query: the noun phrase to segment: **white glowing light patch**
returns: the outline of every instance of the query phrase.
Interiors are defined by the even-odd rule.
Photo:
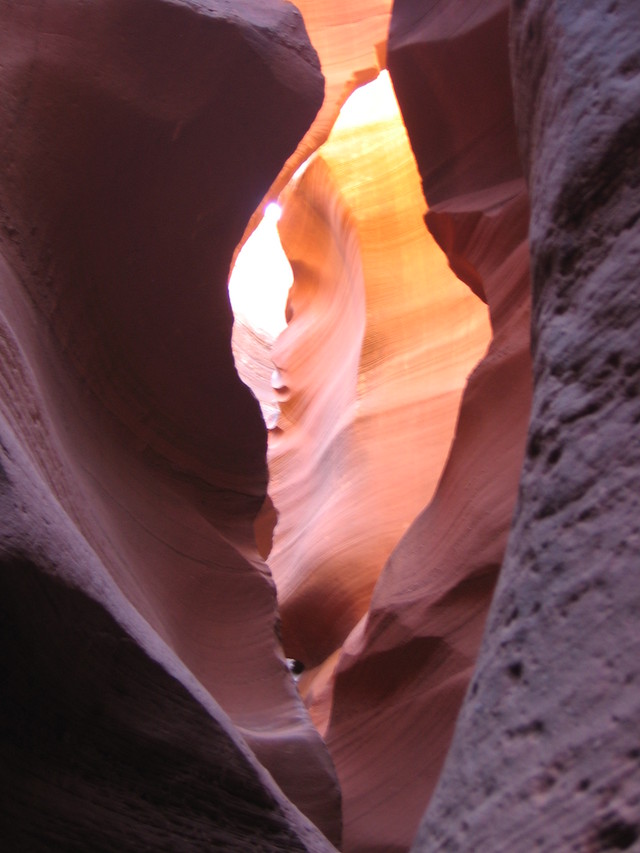
[[[382,121],[395,120],[399,114],[399,110],[390,76],[387,70],[383,70],[374,81],[358,88],[352,93],[343,106],[334,126],[334,131],[342,131]]]
[[[281,245],[277,229],[277,223],[282,213],[281,206],[272,201],[265,209],[263,220],[246,243],[238,256],[229,281],[229,290],[232,307],[236,317],[257,332],[275,339],[286,327],[285,310],[288,293],[293,281],[292,271]],[[357,89],[348,99],[342,108],[334,128],[335,132],[342,132],[378,122],[397,119],[399,112],[395,95],[388,72],[384,69],[374,81]],[[297,170],[295,177],[299,178],[310,162],[312,157]]]
[[[282,209],[280,205],[275,202],[271,202],[266,206],[264,213],[264,218],[277,223],[280,219],[282,215]]]
[[[286,328],[285,309],[289,290],[293,281],[293,273],[282,247],[277,229],[277,223],[282,213],[281,206],[274,202],[266,207],[263,219],[238,254],[229,282],[229,294],[235,317],[258,332],[275,339]]]

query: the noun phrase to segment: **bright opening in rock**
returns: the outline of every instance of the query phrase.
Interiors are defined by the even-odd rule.
[[[276,393],[271,382],[273,366],[269,355],[274,341],[286,327],[285,312],[288,294],[293,281],[293,272],[281,245],[277,224],[283,212],[279,204],[272,202],[265,207],[263,218],[239,252],[229,279],[229,296],[235,319],[232,340],[232,347],[237,370],[241,378],[253,391],[258,399],[267,428],[274,429],[278,422],[280,411]]]
[[[333,128],[334,133],[350,129],[354,129],[382,121],[392,121],[399,118],[399,109],[388,71],[383,70],[374,81],[356,89],[347,100],[342,108]]]
[[[238,254],[229,282],[229,294],[235,318],[258,333],[274,339],[286,328],[285,307],[288,293],[293,280],[293,273],[282,248],[276,227],[283,211],[277,203],[271,202],[265,209],[263,219]]]
[[[235,318],[258,334],[274,339],[286,328],[285,309],[287,298],[293,279],[293,274],[278,235],[277,225],[283,210],[277,202],[270,202],[265,209],[263,219],[248,239],[238,255],[229,279],[229,294]],[[343,106],[333,128],[333,134],[364,127],[373,123],[399,119],[398,107],[388,72],[384,69],[374,81],[355,90]],[[299,179],[308,162],[296,172],[295,179]]]

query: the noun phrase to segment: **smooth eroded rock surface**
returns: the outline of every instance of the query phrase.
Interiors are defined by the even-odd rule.
[[[284,188],[297,170],[327,139],[343,105],[356,88],[375,79],[386,63],[386,47],[392,4],[392,0],[351,0],[347,3],[326,2],[320,3],[315,0],[299,0],[296,5],[302,15],[311,42],[319,57],[325,82],[325,96],[321,107],[311,126],[269,189],[268,198],[275,198]],[[257,224],[263,212],[261,207],[252,218],[244,235],[245,239]]]
[[[17,475],[6,488],[13,515],[5,517],[2,548],[10,554],[3,585],[18,586],[8,618],[27,638],[33,621],[34,669],[28,703],[19,681],[4,699],[26,732],[16,748],[29,750],[30,713],[40,727],[46,693],[70,647],[101,643],[102,629],[70,625],[58,651],[35,648],[49,639],[35,631],[44,600],[17,614],[14,605],[38,583],[67,611],[110,619],[69,587],[87,590],[122,623],[123,610],[100,592],[113,581],[127,601],[215,699],[286,793],[335,841],[339,838],[339,797],[330,760],[301,703],[276,638],[276,607],[273,583],[254,543],[253,524],[266,492],[265,431],[256,400],[237,377],[230,349],[232,319],[226,286],[229,262],[252,211],[314,118],[322,100],[323,80],[299,13],[289,3],[125,1],[81,2],[44,1],[0,5],[2,88],[0,104],[2,343],[2,431],[27,455],[48,499],[58,506],[70,530],[96,558],[91,564],[69,563],[64,529],[42,557],[34,549],[14,564],[14,525],[21,520],[23,542],[37,542],[46,520],[20,516],[25,486]],[[136,702],[157,692],[171,705],[173,683],[135,651],[130,663],[154,684],[116,705],[131,707],[125,730],[136,717]],[[109,706],[103,726],[110,727],[112,684],[94,679],[88,663],[67,686],[61,715],[85,690]],[[16,782],[12,794],[44,810],[52,788],[27,789]],[[100,774],[118,735],[78,762]],[[182,695],[174,700],[197,720],[203,738],[204,717],[195,700]],[[273,800],[275,787],[264,774],[256,784]],[[39,667],[50,670],[38,700]],[[86,740],[69,749],[71,778],[75,751],[89,746]],[[162,833],[162,807],[150,816]],[[84,769],[74,782],[83,797]],[[204,765],[213,755],[209,748],[198,759]],[[41,568],[59,579],[37,578]]]
[[[28,0],[0,5],[0,637],[4,651],[0,665],[0,838],[13,850],[244,850],[382,853],[458,853],[602,852],[640,847],[638,568],[640,561],[640,355],[640,158],[640,21],[635,0],[361,0],[346,4],[268,0]],[[226,285],[231,258],[284,186],[280,236],[295,277],[286,308],[287,327],[275,343],[242,325],[236,339],[262,404],[270,407],[270,484],[267,496],[266,432],[257,401],[238,378],[231,351],[232,319]],[[359,114],[348,95],[389,71],[404,120],[380,87]],[[307,666],[295,689],[279,640],[288,656]]]
[[[452,274],[440,249],[423,226],[424,203],[419,176],[386,74],[372,86],[373,115],[350,124],[349,102],[327,143],[284,197],[280,234],[295,275],[288,302],[288,326],[274,344],[271,355],[278,372],[281,417],[270,437],[270,494],[280,515],[269,560],[279,590],[285,650],[313,670],[333,655],[366,611],[374,585],[390,551],[433,492],[448,452],[460,397],[467,375],[485,350],[489,331],[486,306]],[[301,679],[301,689],[318,691],[311,672]],[[376,100],[388,99],[389,107],[376,114]],[[313,714],[323,728],[320,705],[313,701]]]
[[[225,713],[124,597],[104,571],[103,563],[59,504],[18,439],[3,420],[0,501],[0,591],[0,639],[2,646],[0,713],[0,772],[3,794],[0,810],[0,834],[5,849],[40,852],[77,850],[152,850],[323,851],[335,850],[283,796],[250,751]]]
[[[530,402],[528,224],[528,201],[518,165],[509,72],[506,4],[433,3],[426,12],[417,3],[395,3],[388,53],[389,66],[430,207],[425,221],[444,250],[451,265],[473,291],[488,301],[493,336],[487,353],[470,376],[462,396],[455,436],[444,471],[433,498],[400,540],[380,575],[367,615],[345,643],[336,670],[327,740],[343,787],[345,851],[400,851],[408,849],[446,757],[457,715],[471,674],[510,526],[524,446]],[[425,426],[421,437],[412,437],[413,454],[430,453]]]

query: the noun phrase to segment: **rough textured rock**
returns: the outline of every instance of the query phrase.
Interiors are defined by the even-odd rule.
[[[515,99],[522,147],[531,194],[534,396],[526,454],[513,528],[472,686],[464,705],[446,767],[416,842],[414,851],[636,850],[640,844],[640,803],[638,731],[640,712],[638,635],[640,538],[639,358],[640,302],[637,271],[640,258],[640,116],[640,19],[635,2],[513,2],[512,34]]]
[[[334,840],[339,837],[338,793],[326,750],[308,720],[275,637],[275,595],[268,571],[256,552],[252,525],[266,492],[265,433],[258,406],[235,372],[230,346],[232,319],[225,285],[230,258],[252,211],[314,117],[322,99],[322,79],[299,14],[290,4],[105,0],[89,4],[46,0],[0,4],[2,90],[0,103],[2,303],[2,440],[10,459],[18,447],[33,467],[33,477],[13,472],[3,482],[3,500],[12,510],[3,519],[3,602],[12,601],[4,625],[27,639],[33,624],[32,647],[9,661],[13,687],[2,697],[11,727],[11,766],[34,759],[30,733],[34,727],[64,762],[65,717],[76,695],[85,728],[95,701],[98,730],[113,736],[98,744],[83,732],[70,736],[68,796],[90,797],[84,773],[104,774],[114,786],[121,775],[126,809],[138,807],[124,774],[110,766],[136,738],[138,699],[164,731],[154,741],[166,760],[165,781],[191,758],[204,768],[216,747],[203,745],[208,728],[226,752],[261,801],[259,824],[273,814],[275,836],[288,833],[281,797],[225,723],[208,720],[196,701],[126,640],[111,616],[130,630],[125,599],[157,635],[155,649],[169,649],[216,700],[284,790]],[[207,782],[193,769],[139,820],[164,839],[159,846],[181,849],[163,815],[191,796],[203,797]],[[118,671],[101,681],[84,657],[64,679],[58,706],[44,711],[52,680],[73,648],[92,649]],[[3,810],[23,802],[50,815],[52,789],[27,768],[4,798]],[[201,806],[203,838],[243,795],[232,787],[220,811]],[[34,481],[63,524],[29,508]],[[108,661],[111,647],[124,646],[129,675]],[[232,821],[253,850],[240,803]],[[110,817],[102,810],[89,817],[96,833]],[[165,725],[160,716],[174,704],[182,717]],[[309,849],[327,849],[319,834],[310,833]],[[75,539],[93,559],[74,558]],[[77,590],[84,590],[106,607],[111,617]],[[224,767],[210,769],[221,786]],[[26,685],[19,667],[32,667]],[[186,743],[176,743],[183,720]],[[61,624],[59,645],[49,639]],[[67,802],[59,826],[70,820]],[[114,581],[122,596],[107,594]]]
[[[452,267],[489,305],[493,336],[488,353],[472,374],[462,397],[455,438],[436,494],[400,541],[380,576],[367,616],[346,641],[336,671],[330,722],[326,738],[342,782],[345,851],[400,851],[408,848],[443,765],[458,713],[473,667],[496,577],[502,559],[516,495],[530,405],[528,225],[528,205],[517,157],[508,61],[507,4],[436,3],[427,12],[416,4],[395,2],[388,53],[389,66],[430,205],[426,223],[447,254]]]

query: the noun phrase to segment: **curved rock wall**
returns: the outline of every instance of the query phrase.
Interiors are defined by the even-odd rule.
[[[488,335],[487,308],[448,270],[446,259],[423,226],[424,203],[417,169],[393,96],[382,77],[373,99],[389,99],[391,108],[357,126],[349,121],[349,103],[326,144],[284,199],[281,238],[294,270],[287,328],[273,346],[272,357],[286,390],[279,427],[270,437],[270,494],[280,515],[269,560],[278,588],[286,652],[314,669],[333,655],[366,611],[375,582],[393,546],[433,492],[446,457],[465,378],[485,349]],[[316,694],[332,663],[329,659],[319,682],[312,671],[301,678],[301,689]],[[320,705],[314,701],[313,714],[322,728]]]
[[[127,657],[139,677],[95,679],[89,658],[78,665],[75,681],[62,674],[63,694],[46,715],[52,677],[76,646],[96,647],[96,668],[109,653],[107,636],[126,637],[111,617],[131,630],[130,605],[147,624],[145,644],[167,666],[163,643],[183,662],[182,679],[196,679],[212,694],[279,783],[333,840],[339,837],[339,798],[329,758],[295,691],[275,635],[275,594],[268,570],[257,555],[251,526],[266,493],[265,432],[256,401],[237,377],[230,348],[232,318],[225,285],[231,256],[252,211],[312,120],[322,100],[322,77],[298,12],[287,3],[228,3],[106,0],[89,4],[47,0],[0,6],[2,71],[0,150],[2,154],[2,390],[3,450],[11,463],[13,445],[30,460],[32,474],[11,473],[4,482],[3,554],[9,633],[14,622],[24,638],[41,617],[50,627],[24,658],[32,679],[26,695],[17,664],[2,706],[16,728],[2,746],[12,751],[12,767],[24,763],[2,808],[9,810],[26,799],[51,814],[52,785],[32,786],[48,772],[30,745],[31,729],[55,728],[86,689],[113,731],[96,755],[89,740],[70,738],[68,782],[81,803],[92,795],[84,774],[101,773],[121,732],[133,739],[138,705],[157,693],[156,743],[165,777],[178,770],[167,750],[180,733],[180,720],[161,725],[163,702],[184,708],[185,739],[190,741],[188,716],[199,718],[196,751],[203,769],[213,754],[202,746],[208,724],[199,705],[140,652]],[[178,850],[175,827],[164,826],[163,811],[207,790],[193,770],[143,817],[160,846]],[[287,805],[271,783],[227,724],[219,746],[247,764],[264,801],[255,820],[259,827]],[[203,806],[203,838],[230,819],[250,848],[250,825],[225,815],[227,802],[253,798],[232,781],[220,812]],[[31,513],[33,484],[58,511],[56,523]],[[122,808],[136,808],[136,797],[122,768]],[[75,559],[71,540],[80,540],[92,561]],[[309,849],[328,849],[318,834],[310,833]],[[84,591],[108,609],[110,617],[73,589]],[[58,622],[64,637],[58,645],[48,639]],[[60,816],[59,836],[64,839],[68,814]],[[224,761],[211,771],[224,783]],[[64,762],[64,744],[57,744],[56,762]],[[275,839],[268,849],[290,849]]]
[[[317,52],[325,81],[325,96],[317,116],[267,193],[267,198],[276,198],[297,170],[328,138],[342,106],[356,88],[376,78],[381,68],[385,67],[386,44],[393,0],[352,0],[348,3],[318,2],[314,0],[299,0],[296,5],[302,15],[311,42]],[[243,239],[246,239],[256,225],[263,212],[260,206],[250,221]]]
[[[471,690],[466,699],[446,767],[416,841],[414,851],[633,850],[640,842],[638,611],[640,445],[638,441],[640,298],[637,269],[640,256],[640,160],[638,156],[640,85],[640,16],[631,2],[514,2],[511,28],[516,111],[531,197],[534,389],[532,415],[514,523]]]
[[[507,4],[431,4],[428,13],[417,4],[395,2],[388,52],[389,67],[430,206],[425,221],[459,276],[488,303],[493,335],[488,352],[470,377],[462,397],[454,441],[435,495],[395,548],[378,581],[367,616],[346,641],[336,671],[327,740],[343,789],[345,851],[406,851],[439,776],[474,663],[510,525],[522,461],[530,403],[528,225],[528,201],[518,164],[508,61]]]
[[[286,200],[280,230],[283,246],[292,266],[294,278],[287,305],[288,327],[276,341],[270,356],[276,369],[281,412],[275,429],[270,434],[270,495],[280,516],[269,561],[277,584],[286,653],[314,668],[336,649],[346,631],[343,623],[353,617],[353,596],[348,589],[354,582],[331,570],[331,561],[338,559],[340,533],[335,521],[349,512],[351,493],[348,479],[354,475],[352,460],[355,446],[352,423],[356,404],[359,359],[365,323],[365,288],[356,228],[323,160],[315,159]]]

